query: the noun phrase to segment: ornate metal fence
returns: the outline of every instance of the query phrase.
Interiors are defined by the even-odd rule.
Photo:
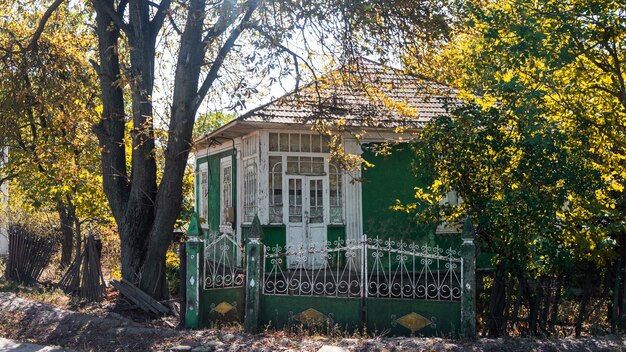
[[[244,272],[241,266],[242,248],[233,237],[230,233],[211,235],[205,242],[204,253],[204,289],[216,289],[225,288],[242,287],[244,282]]]
[[[460,300],[462,293],[462,260],[456,251],[450,248],[431,247],[402,241],[384,240],[364,236],[359,240],[337,241],[283,248],[282,246],[265,247],[264,264],[265,271],[262,294],[271,295],[360,297],[407,299],[440,300]]]
[[[266,269],[264,277],[263,293],[270,295],[309,295],[332,296],[353,296],[360,297],[363,293],[363,273],[359,267],[361,260],[356,260],[362,253],[361,246],[358,241],[346,241],[340,240],[338,241],[284,248],[281,246],[265,247],[265,263],[270,263],[269,267],[264,263]],[[285,269],[288,260],[294,265],[289,269]]]

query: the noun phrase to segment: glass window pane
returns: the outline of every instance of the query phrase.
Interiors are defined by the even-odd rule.
[[[298,174],[299,172],[299,164],[298,157],[288,156],[287,159],[287,173],[292,174]]]
[[[289,134],[290,152],[300,152],[300,134]]]
[[[270,133],[269,136],[269,151],[278,151],[279,149],[279,135],[276,133]]]
[[[314,157],[316,158],[312,158],[312,173],[318,175],[323,175],[324,173],[324,158],[318,157]]]
[[[279,135],[279,148],[281,152],[286,151],[284,152],[289,151],[289,134],[281,133]]]
[[[309,222],[312,223],[323,223],[323,191],[322,180],[310,180],[309,185],[309,209],[310,213]]]
[[[332,223],[343,223],[343,211],[342,188],[342,173],[340,169],[337,165],[331,163],[329,166],[329,187],[330,221]]]
[[[269,168],[270,172],[281,172],[282,167],[281,166],[282,157],[280,156],[269,156]]]
[[[311,172],[311,162],[312,162],[310,157],[300,157],[300,173],[303,174],[310,174]]]
[[[321,137],[319,134],[315,134],[311,136],[311,152],[321,152]]]
[[[330,138],[327,136],[323,136],[322,139],[322,152],[325,153],[329,153],[330,149],[330,145],[329,147],[330,142]]]
[[[302,180],[298,179],[289,179],[289,222],[302,222]]]
[[[311,150],[311,135],[307,134],[303,134],[302,136],[301,134],[301,151],[304,152],[310,152]]]

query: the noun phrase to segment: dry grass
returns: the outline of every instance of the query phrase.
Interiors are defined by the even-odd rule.
[[[72,305],[71,298],[62,291],[54,288],[47,288],[41,285],[31,286],[22,285],[14,282],[0,281],[0,292],[11,292],[16,294],[20,297],[26,299],[50,304],[60,308],[69,309]]]

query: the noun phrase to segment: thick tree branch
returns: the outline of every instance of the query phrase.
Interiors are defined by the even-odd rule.
[[[37,43],[45,28],[46,23],[51,16],[58,8],[64,0],[55,0],[45,12],[43,16],[39,22],[37,28],[26,49],[30,51],[36,49]]]
[[[305,64],[309,70],[312,74],[314,79],[313,79],[316,91],[318,93],[318,97],[320,97],[319,89],[318,84],[319,84],[317,76],[314,69],[307,60],[302,57],[281,43],[258,26],[251,26],[251,28],[255,29],[257,32],[270,41],[272,45],[285,52],[292,56],[294,60],[294,66],[296,73],[296,84],[295,91],[297,92],[299,89],[300,77],[300,73],[298,65],[298,60]]]
[[[233,29],[229,36],[220,49],[206,77],[196,95],[192,103],[192,109],[197,110],[206,95],[216,79],[218,78],[218,73],[224,62],[226,57],[243,31],[248,27],[248,23],[251,17],[258,5],[258,0],[251,0],[247,10],[237,27]]]
[[[223,5],[220,17],[218,19],[214,25],[208,30],[202,41],[205,46],[209,45],[213,39],[219,36],[225,32],[230,25],[232,21],[232,17],[234,12],[233,9],[232,2],[226,1]]]
[[[101,11],[107,14],[110,18],[115,24],[118,28],[127,33],[128,31],[128,24],[123,21],[123,16],[122,16],[126,2],[127,1],[122,1],[119,8],[120,12],[117,11],[111,6],[107,3],[101,0],[92,0],[92,2],[98,11]]]
[[[169,10],[171,4],[171,0],[163,0],[159,5],[157,11],[150,24],[151,35],[154,41],[155,37],[156,38]]]

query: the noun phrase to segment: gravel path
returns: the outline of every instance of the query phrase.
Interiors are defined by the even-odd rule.
[[[69,352],[69,351],[58,347],[46,346],[39,345],[30,343],[20,342],[4,338],[0,338],[0,351],[23,352]]]
[[[544,351],[626,351],[626,340],[618,336],[593,337],[577,339],[570,338],[560,339],[533,339],[521,338],[499,339],[479,339],[475,341],[460,341],[437,338],[384,338],[362,339],[353,338],[299,337],[289,336],[280,332],[269,334],[252,335],[236,331],[224,331],[212,330],[192,331],[149,327],[131,321],[115,313],[102,317],[85,314],[58,308],[51,305],[23,299],[12,293],[0,292],[0,336],[20,341],[28,340],[44,345],[56,345],[79,351],[190,351],[194,352],[217,351],[306,351],[333,352],[356,351],[501,351],[511,352]],[[0,352],[4,350],[0,344]]]

